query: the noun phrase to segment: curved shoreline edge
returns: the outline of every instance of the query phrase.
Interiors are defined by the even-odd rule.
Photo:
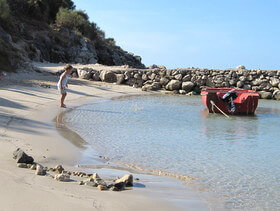
[[[128,171],[132,173],[145,174],[159,176],[165,176],[175,178],[181,181],[186,182],[190,182],[197,179],[186,175],[178,174],[159,169],[148,169],[141,166],[133,163],[121,162],[112,162],[110,158],[96,154],[99,153],[95,151],[96,155],[96,158],[85,158],[85,164],[78,164],[85,168],[104,168],[122,170]],[[87,141],[82,138],[79,134],[69,127],[67,125],[63,120],[63,119],[66,114],[71,112],[78,108],[80,108],[82,105],[67,111],[59,113],[56,119],[56,128],[61,136],[62,136],[76,146],[82,150],[86,150],[88,147],[92,146]],[[108,98],[108,100],[116,100],[120,99],[136,97],[145,96],[155,96],[160,94],[136,94],[138,95],[132,94],[134,95],[123,95],[116,97]],[[92,165],[92,159],[96,160],[98,163]],[[83,104],[86,105],[89,103],[85,103],[87,104]],[[93,147],[94,149],[94,144]]]
[[[87,210],[98,209],[111,210],[129,210],[134,209],[139,210],[148,209],[173,210],[174,208],[178,210],[182,209],[182,205],[199,210],[208,210],[208,205],[197,195],[184,189],[177,183],[171,180],[167,180],[163,177],[148,177],[141,174],[141,180],[143,183],[147,182],[147,187],[143,189],[135,187],[134,191],[129,191],[119,195],[112,192],[99,192],[96,190],[81,187],[74,183],[66,184],[57,183],[49,178],[39,177],[35,175],[30,171],[17,168],[12,158],[11,153],[16,147],[20,147],[33,156],[37,162],[41,163],[45,166],[53,166],[57,164],[63,164],[64,167],[70,170],[78,169],[73,164],[79,160],[81,153],[74,145],[67,141],[57,133],[52,119],[62,110],[57,105],[56,77],[52,75],[44,75],[36,73],[22,73],[9,75],[6,81],[0,81],[1,90],[0,115],[1,115],[0,126],[1,135],[0,138],[1,147],[0,152],[0,164],[2,167],[0,173],[1,179],[0,201],[4,209],[22,209],[35,210],[39,208],[46,209],[65,209],[69,208]],[[66,100],[70,108],[97,99],[105,99],[109,97],[130,93],[140,93],[140,91],[133,88],[97,83],[86,82],[82,80],[74,80],[71,85],[72,90]],[[182,198],[177,207],[176,200],[169,196],[172,192],[176,192],[186,198]],[[107,173],[112,175],[121,173],[117,172],[103,170],[104,174]],[[47,85],[51,88],[46,88],[41,85]]]

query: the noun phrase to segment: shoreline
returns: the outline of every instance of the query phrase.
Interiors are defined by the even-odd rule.
[[[177,179],[183,182],[190,182],[196,180],[196,178],[193,178],[187,175],[172,173],[164,170],[158,169],[149,169],[139,165],[132,163],[111,161],[111,158],[100,155],[98,153],[94,148],[94,146],[90,144],[85,140],[77,133],[69,127],[66,124],[63,120],[64,115],[80,107],[79,105],[77,107],[67,111],[60,113],[58,118],[59,120],[55,123],[58,125],[56,128],[60,134],[62,136],[73,144],[81,150],[83,151],[83,157],[80,161],[82,162],[79,165],[85,168],[101,168],[114,169],[128,171],[132,173],[144,174],[149,175],[169,177]],[[147,94],[140,94],[138,95],[124,95],[106,99],[109,100],[114,100],[127,98],[143,96],[147,96]],[[152,94],[148,96],[155,96],[159,94]],[[92,103],[88,103],[81,105],[82,106],[87,105]],[[86,152],[84,151],[89,151],[90,155]],[[94,101],[95,103],[100,101]],[[91,163],[95,161],[97,163]]]
[[[28,205],[28,210],[32,210],[38,208],[38,203],[43,208],[77,208],[85,210],[95,208],[98,210],[101,208],[107,210],[129,210],[134,209],[138,210],[150,208],[165,210],[180,209],[180,208],[171,203],[172,199],[167,200],[166,191],[171,187],[165,187],[165,191],[162,190],[158,197],[151,198],[144,196],[150,192],[150,196],[155,195],[152,189],[157,187],[158,180],[162,181],[158,188],[164,189],[164,183],[173,185],[178,183],[163,177],[153,177],[149,182],[149,178],[145,181],[154,188],[142,188],[135,187],[133,191],[125,191],[125,193],[100,192],[89,188],[80,187],[76,184],[61,184],[48,178],[36,176],[32,172],[17,168],[11,157],[12,152],[16,147],[20,147],[35,158],[36,162],[49,166],[61,164],[68,170],[77,169],[73,164],[77,163],[81,156],[80,150],[59,134],[56,130],[53,120],[61,110],[57,105],[58,94],[55,88],[56,77],[46,74],[46,79],[40,79],[45,74],[33,73],[22,73],[7,76],[9,81],[4,84],[2,79],[0,83],[2,91],[0,96],[2,101],[0,104],[1,118],[0,122],[1,130],[0,142],[2,146],[1,153],[1,165],[3,166],[0,174],[3,179],[0,183],[4,189],[0,192],[1,197],[5,195],[0,201],[4,208],[24,208]],[[66,100],[71,107],[81,105],[87,102],[100,99],[105,99],[130,93],[141,93],[137,89],[101,83],[96,83],[86,82],[82,80],[74,80],[70,82],[70,87],[74,86]],[[185,196],[189,196],[188,199],[181,199],[180,203],[199,210],[208,210],[207,206],[204,204],[200,198],[185,191]],[[119,170],[103,170],[94,169],[94,172],[99,172],[103,176],[102,172],[110,174],[120,173]],[[50,85],[50,89],[41,87],[40,84],[45,83]],[[17,85],[19,81],[25,81],[24,85]],[[174,191],[179,191],[184,192],[184,191],[178,187]],[[62,200],[58,201],[53,195],[57,196]],[[3,191],[9,187],[9,192]],[[143,203],[137,204],[140,199]],[[46,196],[46,201],[42,195]],[[35,199],[37,203],[32,203]],[[66,190],[61,191],[61,188]],[[16,199],[13,197],[17,195]],[[156,192],[160,191],[155,189]],[[99,204],[98,206],[92,205]]]

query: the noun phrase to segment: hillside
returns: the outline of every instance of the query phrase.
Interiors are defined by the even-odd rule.
[[[83,64],[94,63],[98,63],[106,65],[127,65],[132,67],[141,68],[145,67],[141,62],[141,57],[129,53],[116,45],[113,38],[106,38],[104,32],[94,23],[89,21],[87,14],[83,11],[76,11],[74,3],[70,0],[0,0],[0,70],[8,71],[23,67],[31,61],[40,62],[46,61],[56,63],[60,62],[67,63],[79,63]]]

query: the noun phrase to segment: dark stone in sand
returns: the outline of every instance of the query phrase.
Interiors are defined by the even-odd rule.
[[[22,150],[19,148],[13,152],[13,158],[16,159],[16,162],[19,163],[33,164],[34,159],[32,159],[34,158],[28,155]]]
[[[120,182],[113,184],[109,185],[110,189],[110,190],[115,191],[121,191],[125,189],[125,187],[126,183],[124,182]]]

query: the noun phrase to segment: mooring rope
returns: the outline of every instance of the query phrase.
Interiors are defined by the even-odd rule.
[[[211,99],[210,102],[212,105],[212,110],[214,105],[225,117],[226,117],[230,119],[230,117],[221,110]]]

